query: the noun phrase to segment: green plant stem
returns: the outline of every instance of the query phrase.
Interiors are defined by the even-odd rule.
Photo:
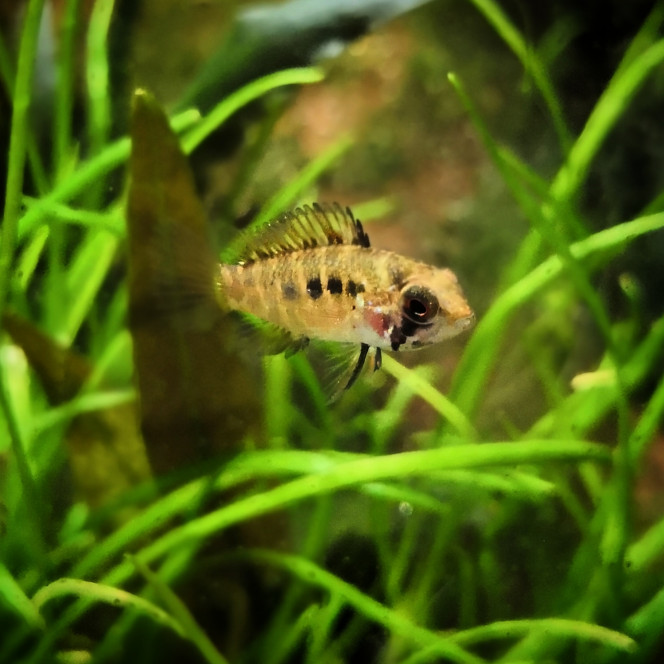
[[[273,99],[267,98],[264,102],[264,115],[254,135],[247,131],[247,146],[239,156],[240,161],[237,172],[228,190],[225,194],[224,213],[227,219],[237,219],[241,214],[237,207],[238,201],[253,179],[256,168],[273,133],[275,127],[284,110],[284,99]]]
[[[266,453],[246,458],[251,463],[239,463],[231,477],[222,474],[220,486],[228,487],[251,478],[253,473],[262,468],[262,474],[273,475],[280,464],[280,459],[299,459],[298,464],[302,471],[315,472],[259,494],[249,496],[167,532],[136,555],[146,564],[193,542],[199,542],[233,524],[292,505],[307,498],[325,495],[337,490],[382,479],[410,477],[420,475],[429,476],[432,470],[470,469],[491,466],[531,465],[549,462],[592,460],[607,462],[611,454],[604,446],[570,441],[547,440],[524,443],[493,443],[489,445],[465,445],[378,457],[363,458],[329,465],[329,456],[311,453],[273,452],[267,460]],[[98,546],[72,572],[73,576],[87,575],[100,564],[107,562],[114,551],[122,550],[131,540],[159,527],[200,491],[200,481],[172,493]],[[29,661],[39,662],[62,631],[85,610],[86,604],[76,603],[54,624]],[[104,576],[103,583],[114,585],[123,583],[134,574],[134,566],[125,560]]]
[[[9,435],[12,454],[17,469],[27,514],[28,520],[25,526],[31,535],[30,540],[34,546],[34,551],[30,552],[36,555],[43,563],[46,555],[46,546],[43,540],[43,534],[44,514],[38,486],[30,466],[23,438],[12,404],[5,370],[4,375],[0,375],[0,410],[4,416]]]
[[[107,52],[107,39],[115,0],[98,0],[93,4],[88,26],[87,38],[86,81],[89,120],[87,124],[89,145],[89,153],[94,156],[100,152],[107,140],[110,126],[110,111],[109,66]]]
[[[150,568],[135,557],[130,557],[133,564],[154,590],[161,603],[169,609],[171,615],[177,622],[181,630],[180,634],[192,642],[199,650],[207,662],[211,664],[227,664],[227,660],[218,650],[197,622],[186,606],[172,590]]]
[[[595,387],[591,390],[572,393],[554,410],[548,412],[527,431],[526,437],[538,438],[554,434],[560,421],[566,423],[568,432],[574,431],[579,438],[584,435],[606,415],[617,399],[617,385],[613,384]],[[628,392],[632,392],[644,379],[650,371],[654,363],[661,361],[662,349],[664,345],[664,317],[654,322],[647,336],[638,347],[634,350],[624,366],[624,375]]]
[[[471,419],[486,381],[497,355],[504,330],[510,317],[516,310],[559,276],[563,270],[562,260],[557,256],[551,256],[523,278],[498,296],[487,313],[479,322],[471,337],[453,377],[449,398]],[[594,255],[623,247],[637,237],[664,227],[664,212],[620,224],[599,232],[571,245],[570,253],[578,261]]]
[[[557,636],[561,639],[574,638],[593,641],[612,648],[627,652],[635,652],[637,647],[636,642],[628,636],[619,632],[594,624],[561,618],[546,618],[542,619],[498,621],[459,632],[450,636],[451,640],[462,645],[470,645],[496,639],[507,639],[522,636],[536,630],[544,630],[553,637]]]
[[[45,625],[43,620],[35,606],[25,594],[20,585],[7,569],[0,561],[0,600],[4,600],[5,604],[22,617],[26,624],[35,629],[43,629]]]
[[[664,420],[664,378],[662,378],[656,388],[640,418],[639,421],[632,431],[629,442],[629,448],[630,464],[633,468],[637,469],[642,461],[648,444],[652,442],[652,438]]]
[[[76,54],[75,50],[77,33],[80,24],[78,17],[81,6],[81,0],[67,0],[62,20],[59,38],[59,54],[57,60],[57,85],[55,94],[54,125],[54,133],[53,168],[59,179],[64,175],[68,161],[72,156],[72,128],[74,100],[74,89]]]
[[[132,608],[147,616],[156,622],[165,626],[184,637],[184,631],[180,623],[156,605],[143,598],[117,588],[101,584],[73,578],[61,578],[43,587],[33,596],[32,601],[38,612],[48,602],[66,595],[72,595],[95,602],[102,602],[118,607]]]
[[[635,94],[652,71],[664,61],[664,40],[660,40],[625,65],[620,67],[596,104],[582,132],[575,142],[565,163],[556,176],[551,186],[551,194],[554,199],[560,202],[571,200],[580,189],[587,176],[589,167],[608,134],[623,115]]]
[[[523,37],[510,21],[499,5],[492,0],[471,0],[472,4],[481,12],[517,57],[532,78],[550,112],[563,153],[567,153],[572,141],[563,116],[562,110],[547,74],[535,51],[529,47]]]
[[[629,547],[626,557],[629,567],[630,573],[634,575],[645,572],[647,567],[663,556],[664,552],[664,519],[662,519],[653,526],[636,542]]]
[[[78,169],[58,185],[48,194],[33,205],[20,220],[18,231],[19,240],[23,238],[41,224],[49,213],[49,206],[55,203],[65,203],[82,194],[91,186],[127,160],[130,153],[131,143],[129,137],[124,137],[107,146],[101,153],[80,165]],[[171,121],[171,125],[176,132],[181,132],[200,120],[200,114],[194,109],[189,109],[174,117]]]
[[[401,612],[396,611],[380,603],[360,591],[354,586],[301,557],[261,550],[250,550],[235,556],[229,556],[229,559],[255,561],[284,568],[304,581],[321,587],[333,594],[337,594],[367,618],[384,626],[392,633],[419,647],[429,647],[435,650],[437,654],[454,662],[462,662],[470,664],[480,664],[486,661],[468,652],[450,641],[449,637],[440,635],[414,623]]]
[[[20,212],[29,118],[28,113],[30,108],[33,76],[36,59],[37,43],[44,0],[30,0],[25,17],[25,22],[21,39],[13,101],[5,200],[0,249],[0,314],[4,311],[8,295],[12,266],[17,236],[17,228]]]
[[[69,344],[75,337],[92,305],[114,259],[118,245],[117,237],[103,231],[92,231],[79,247],[68,271],[66,283],[66,291],[69,295],[70,303],[62,330],[65,341]]]
[[[79,24],[76,17],[80,8],[80,0],[67,0],[58,37],[59,50],[56,62],[57,84],[55,90],[53,121],[53,153],[52,158],[55,181],[59,182],[67,177],[67,168],[73,169],[73,149],[71,153],[71,131],[73,119],[73,106],[76,28]],[[46,291],[45,303],[47,327],[56,339],[62,339],[65,309],[62,305],[62,295],[65,291],[65,256],[67,240],[67,227],[56,222],[51,224],[48,246],[48,266],[45,279]],[[71,163],[67,163],[67,157],[72,157]]]
[[[49,187],[48,181],[38,148],[36,137],[30,132],[27,134],[26,143],[27,157],[36,190],[41,194],[45,193]],[[0,32],[0,76],[4,83],[9,97],[11,98],[14,92],[15,86],[15,79],[12,61],[2,34]]]
[[[293,205],[302,191],[311,185],[354,144],[352,136],[345,136],[338,140],[309,163],[279,191],[271,198],[267,202],[248,228],[257,228]]]
[[[182,144],[185,153],[190,153],[211,133],[219,127],[239,109],[273,89],[279,87],[288,85],[305,84],[320,82],[324,77],[323,71],[315,68],[294,68],[268,75],[250,83],[221,101],[201,122],[184,137]]]
[[[657,591],[654,596],[625,621],[625,630],[639,639],[644,650],[643,646],[649,649],[656,645],[658,641],[661,643],[661,635],[664,628],[664,587]],[[654,660],[642,658],[640,661],[654,661]],[[647,649],[644,654],[647,658],[648,650]]]
[[[460,79],[455,73],[449,72],[447,77],[465,108],[488,154],[507,186],[528,220],[533,224],[542,218],[542,201],[550,202],[549,186],[516,157],[505,148],[498,145],[473,100]],[[569,225],[576,233],[579,238],[587,235],[576,216],[568,216]]]
[[[304,499],[322,495],[362,483],[391,478],[404,478],[416,475],[427,475],[437,468],[445,469],[476,468],[498,465],[507,466],[523,463],[542,463],[555,460],[587,460],[606,461],[610,459],[610,452],[602,446],[574,441],[556,441],[548,440],[523,443],[496,443],[473,446],[464,445],[360,459],[339,464],[324,473],[303,477],[260,494],[255,494],[173,529],[143,549],[139,554],[144,562],[148,563],[161,557],[177,546],[205,538],[234,524],[296,503]],[[131,575],[133,568],[122,562],[104,580],[109,583],[121,583]]]
[[[407,368],[391,357],[386,355],[383,359],[383,368],[391,375],[401,382],[406,383],[411,390],[425,401],[456,429],[461,436],[471,441],[476,441],[479,437],[477,432],[461,410],[443,394],[432,386],[430,382],[421,377],[418,373]]]
[[[136,401],[137,395],[133,388],[120,390],[85,393],[78,395],[73,399],[61,405],[52,407],[32,423],[32,432],[40,432],[63,423],[71,421],[75,417],[84,413],[107,410]]]
[[[56,222],[62,224],[70,224],[84,227],[90,229],[106,231],[119,238],[123,238],[126,231],[126,225],[124,217],[118,210],[114,210],[106,212],[96,212],[91,210],[75,208],[61,203],[50,203],[31,197],[24,197],[23,202],[28,210],[34,206],[40,206],[42,210],[48,214],[48,222]]]
[[[257,476],[274,476],[280,467],[289,472],[304,472],[309,474],[265,492],[240,499],[234,503],[169,531],[137,554],[143,563],[149,563],[191,541],[199,541],[236,523],[292,505],[307,498],[320,496],[358,484],[392,478],[406,478],[418,475],[428,476],[436,468],[443,470],[522,464],[529,465],[550,462],[592,460],[607,462],[611,454],[605,447],[588,443],[550,440],[534,441],[526,443],[496,443],[473,446],[465,445],[333,463],[329,455],[314,453],[277,452],[249,455],[234,462],[220,478],[217,489],[228,488]],[[189,504],[200,492],[201,480],[176,490],[146,510],[98,545],[72,569],[72,576],[87,576],[136,539],[154,531]],[[29,661],[39,662],[65,628],[86,609],[86,604],[76,603],[50,629]],[[134,574],[134,566],[126,561],[119,564],[103,577],[103,582],[110,585],[122,584]],[[333,454],[332,458],[345,458]]]
[[[599,547],[599,556],[614,589],[621,586],[622,563],[629,534],[632,474],[629,445],[628,410],[620,349],[613,337],[608,315],[586,275],[575,262],[564,239],[556,232],[554,212],[544,215],[545,223],[541,228],[547,238],[564,260],[574,282],[588,304],[606,339],[618,383],[617,411],[618,415],[618,444],[615,460],[615,471],[606,494],[613,504],[604,513],[606,519]],[[593,109],[584,129],[572,148],[564,165],[552,183],[551,194],[553,199],[565,203],[569,202],[586,179],[589,167],[608,134],[625,110],[642,84],[654,69],[664,61],[664,40],[660,40],[632,59],[632,50],[628,54],[629,61],[617,70],[607,88]]]

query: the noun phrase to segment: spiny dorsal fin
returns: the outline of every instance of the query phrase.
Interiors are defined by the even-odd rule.
[[[242,265],[269,258],[286,253],[323,246],[339,244],[350,244],[366,247],[370,246],[369,238],[365,232],[360,221],[356,220],[348,206],[344,211],[338,203],[330,204],[313,203],[313,206],[305,205],[285,213],[243,238],[244,246],[233,262]]]

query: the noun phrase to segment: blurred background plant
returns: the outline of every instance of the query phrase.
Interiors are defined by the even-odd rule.
[[[257,6],[238,2],[32,0],[2,3],[0,141],[4,148],[0,300],[5,332],[0,350],[0,579],[1,661],[389,662],[655,662],[661,659],[664,626],[663,360],[664,144],[661,119],[664,5],[660,2],[604,3],[431,0],[294,1]],[[412,356],[386,358],[382,374],[358,385],[331,409],[305,356],[250,358],[217,341],[220,330],[197,330],[183,315],[141,313],[145,287],[161,258],[133,235],[159,226],[174,208],[203,257],[209,244],[222,250],[241,226],[260,223],[297,203],[332,199],[352,206],[376,245],[455,269],[480,319],[471,336]],[[175,280],[188,268],[177,251],[170,267]],[[160,102],[139,95],[130,118],[134,88],[149,88]],[[135,206],[125,209],[130,174]],[[139,278],[128,288],[126,261]]]

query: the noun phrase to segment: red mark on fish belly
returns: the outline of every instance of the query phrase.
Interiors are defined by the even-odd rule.
[[[382,338],[386,338],[386,334],[390,326],[390,318],[385,314],[369,310],[364,313],[364,319],[373,330]]]

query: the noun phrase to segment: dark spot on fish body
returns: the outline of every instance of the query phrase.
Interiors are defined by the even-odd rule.
[[[389,274],[391,282],[394,285],[399,289],[401,289],[405,282],[404,275],[401,269],[397,267],[389,267]]]
[[[294,300],[298,298],[298,293],[296,288],[294,284],[290,281],[282,284],[282,293],[285,299],[290,301]]]
[[[402,328],[398,326],[394,326],[390,335],[391,347],[393,351],[398,351],[401,345],[405,344],[407,341],[407,336],[403,333]]]
[[[346,293],[352,297],[355,297],[357,294],[357,287],[356,283],[352,280],[349,280],[346,286]]]
[[[364,293],[365,291],[365,285],[363,284],[358,284],[356,288],[358,294],[359,293]]]
[[[431,327],[433,323],[426,323],[418,324],[408,318],[404,316],[402,317],[400,326],[398,328],[405,337],[413,337],[417,330],[425,329]],[[418,342],[412,342],[413,347],[417,347],[421,344]]]
[[[323,292],[321,281],[319,277],[315,277],[307,281],[306,289],[308,294],[312,299],[316,300],[322,296]]]
[[[415,324],[415,323],[404,317],[403,317],[399,328],[405,337],[410,337],[414,336],[415,332],[418,327],[422,327]]]
[[[327,290],[332,294],[337,295],[343,293],[343,285],[341,279],[337,277],[329,277],[327,283]]]

